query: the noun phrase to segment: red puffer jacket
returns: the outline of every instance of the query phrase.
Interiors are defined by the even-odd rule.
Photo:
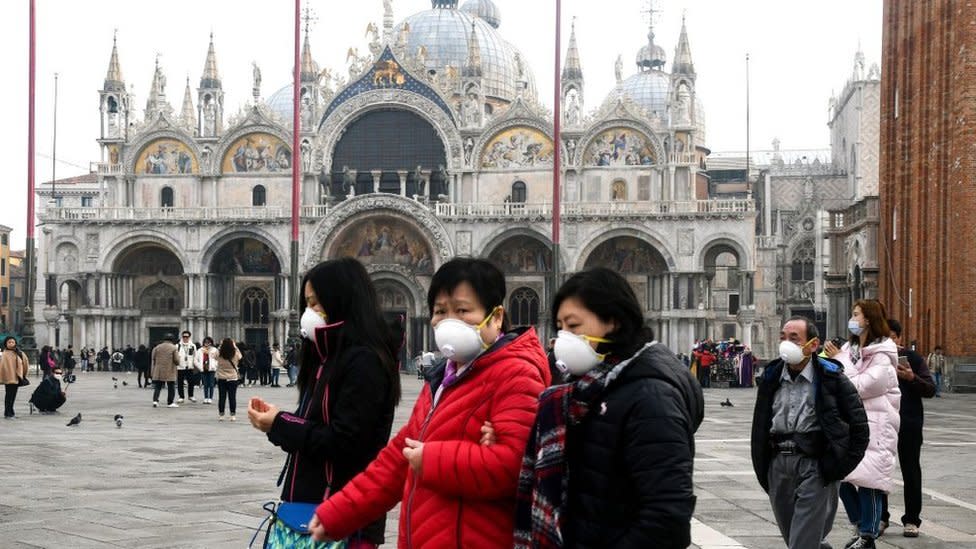
[[[533,328],[520,333],[506,334],[459,376],[457,382],[443,390],[435,406],[434,397],[444,376],[444,363],[433,369],[407,423],[368,467],[317,508],[316,513],[329,536],[336,539],[345,538],[391,509],[401,500],[398,548],[472,549],[512,547],[516,488],[523,452],[537,409],[538,397],[550,381],[547,360]],[[415,475],[402,453],[406,437],[424,442],[421,472]],[[485,421],[492,421],[498,442],[489,446],[480,446],[481,428]]]

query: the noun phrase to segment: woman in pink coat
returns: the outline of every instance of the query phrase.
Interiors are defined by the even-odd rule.
[[[825,347],[829,356],[843,364],[845,373],[858,390],[868,417],[870,432],[870,443],[861,462],[845,479],[840,488],[840,495],[849,519],[857,532],[844,549],[875,548],[882,510],[881,495],[891,491],[893,473],[895,466],[900,418],[899,414],[900,394],[897,377],[897,346],[888,336],[890,332],[883,305],[878,300],[860,300],[855,303],[848,327],[853,337],[839,349],[830,342]]]

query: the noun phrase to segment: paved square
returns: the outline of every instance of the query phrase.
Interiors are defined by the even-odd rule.
[[[17,395],[17,420],[0,422],[0,479],[0,546],[4,548],[240,548],[246,545],[263,515],[261,504],[278,496],[275,483],[285,455],[248,424],[244,406],[239,406],[237,423],[217,422],[216,405],[185,403],[179,409],[151,408],[151,391],[137,388],[134,374],[82,373],[68,391],[69,398],[59,415],[28,415],[29,390]],[[695,484],[698,500],[693,529],[694,545],[704,548],[783,548],[768,502],[754,478],[749,459],[749,431],[754,395],[753,390],[706,389],[706,419],[698,434]],[[976,548],[976,427],[973,423],[976,395],[949,395],[926,401],[925,445],[922,454],[924,484],[922,537],[915,539],[901,538],[901,527],[893,525],[878,547],[921,548]],[[237,395],[243,404],[253,394],[286,408],[297,403],[297,392],[290,388],[242,387]],[[412,376],[403,376],[404,399],[397,412],[396,428],[404,423],[421,386]],[[848,532],[842,510],[830,539],[835,548],[842,547]],[[396,511],[388,517],[388,547],[395,545]],[[894,518],[900,516],[902,496],[897,490],[891,497]],[[78,411],[84,415],[79,427],[64,426]],[[123,428],[117,429],[112,419],[118,412],[125,416]],[[113,390],[112,374],[129,384]],[[732,409],[718,406],[727,396],[735,405]],[[32,377],[31,391],[39,380]]]

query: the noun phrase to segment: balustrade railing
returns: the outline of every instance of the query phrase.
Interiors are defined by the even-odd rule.
[[[278,206],[244,206],[236,207],[50,207],[38,215],[46,222],[98,221],[105,222],[158,222],[239,220],[280,221],[290,219],[290,208]],[[755,201],[744,199],[722,200],[644,201],[578,202],[562,204],[562,215],[574,217],[622,217],[655,215],[713,215],[746,213],[755,211]],[[455,218],[474,219],[507,218],[513,219],[534,218],[552,218],[552,203],[442,203],[426,205],[436,216],[447,219]],[[326,216],[336,206],[324,205],[301,205],[300,216],[306,220],[316,220]]]

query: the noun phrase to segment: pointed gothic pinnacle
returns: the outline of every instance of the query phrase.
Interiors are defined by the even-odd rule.
[[[118,58],[117,43],[117,30],[113,36],[113,46],[107,71],[103,86],[105,90],[125,90],[124,81],[122,75]]]
[[[575,30],[575,25],[576,19],[574,15],[572,22],[571,31],[566,57],[566,62],[563,69],[562,78],[565,80],[573,79],[582,81],[583,77]]]
[[[200,83],[200,88],[221,88],[221,82],[218,71],[213,36],[213,32],[211,32],[209,46],[204,68]]]

